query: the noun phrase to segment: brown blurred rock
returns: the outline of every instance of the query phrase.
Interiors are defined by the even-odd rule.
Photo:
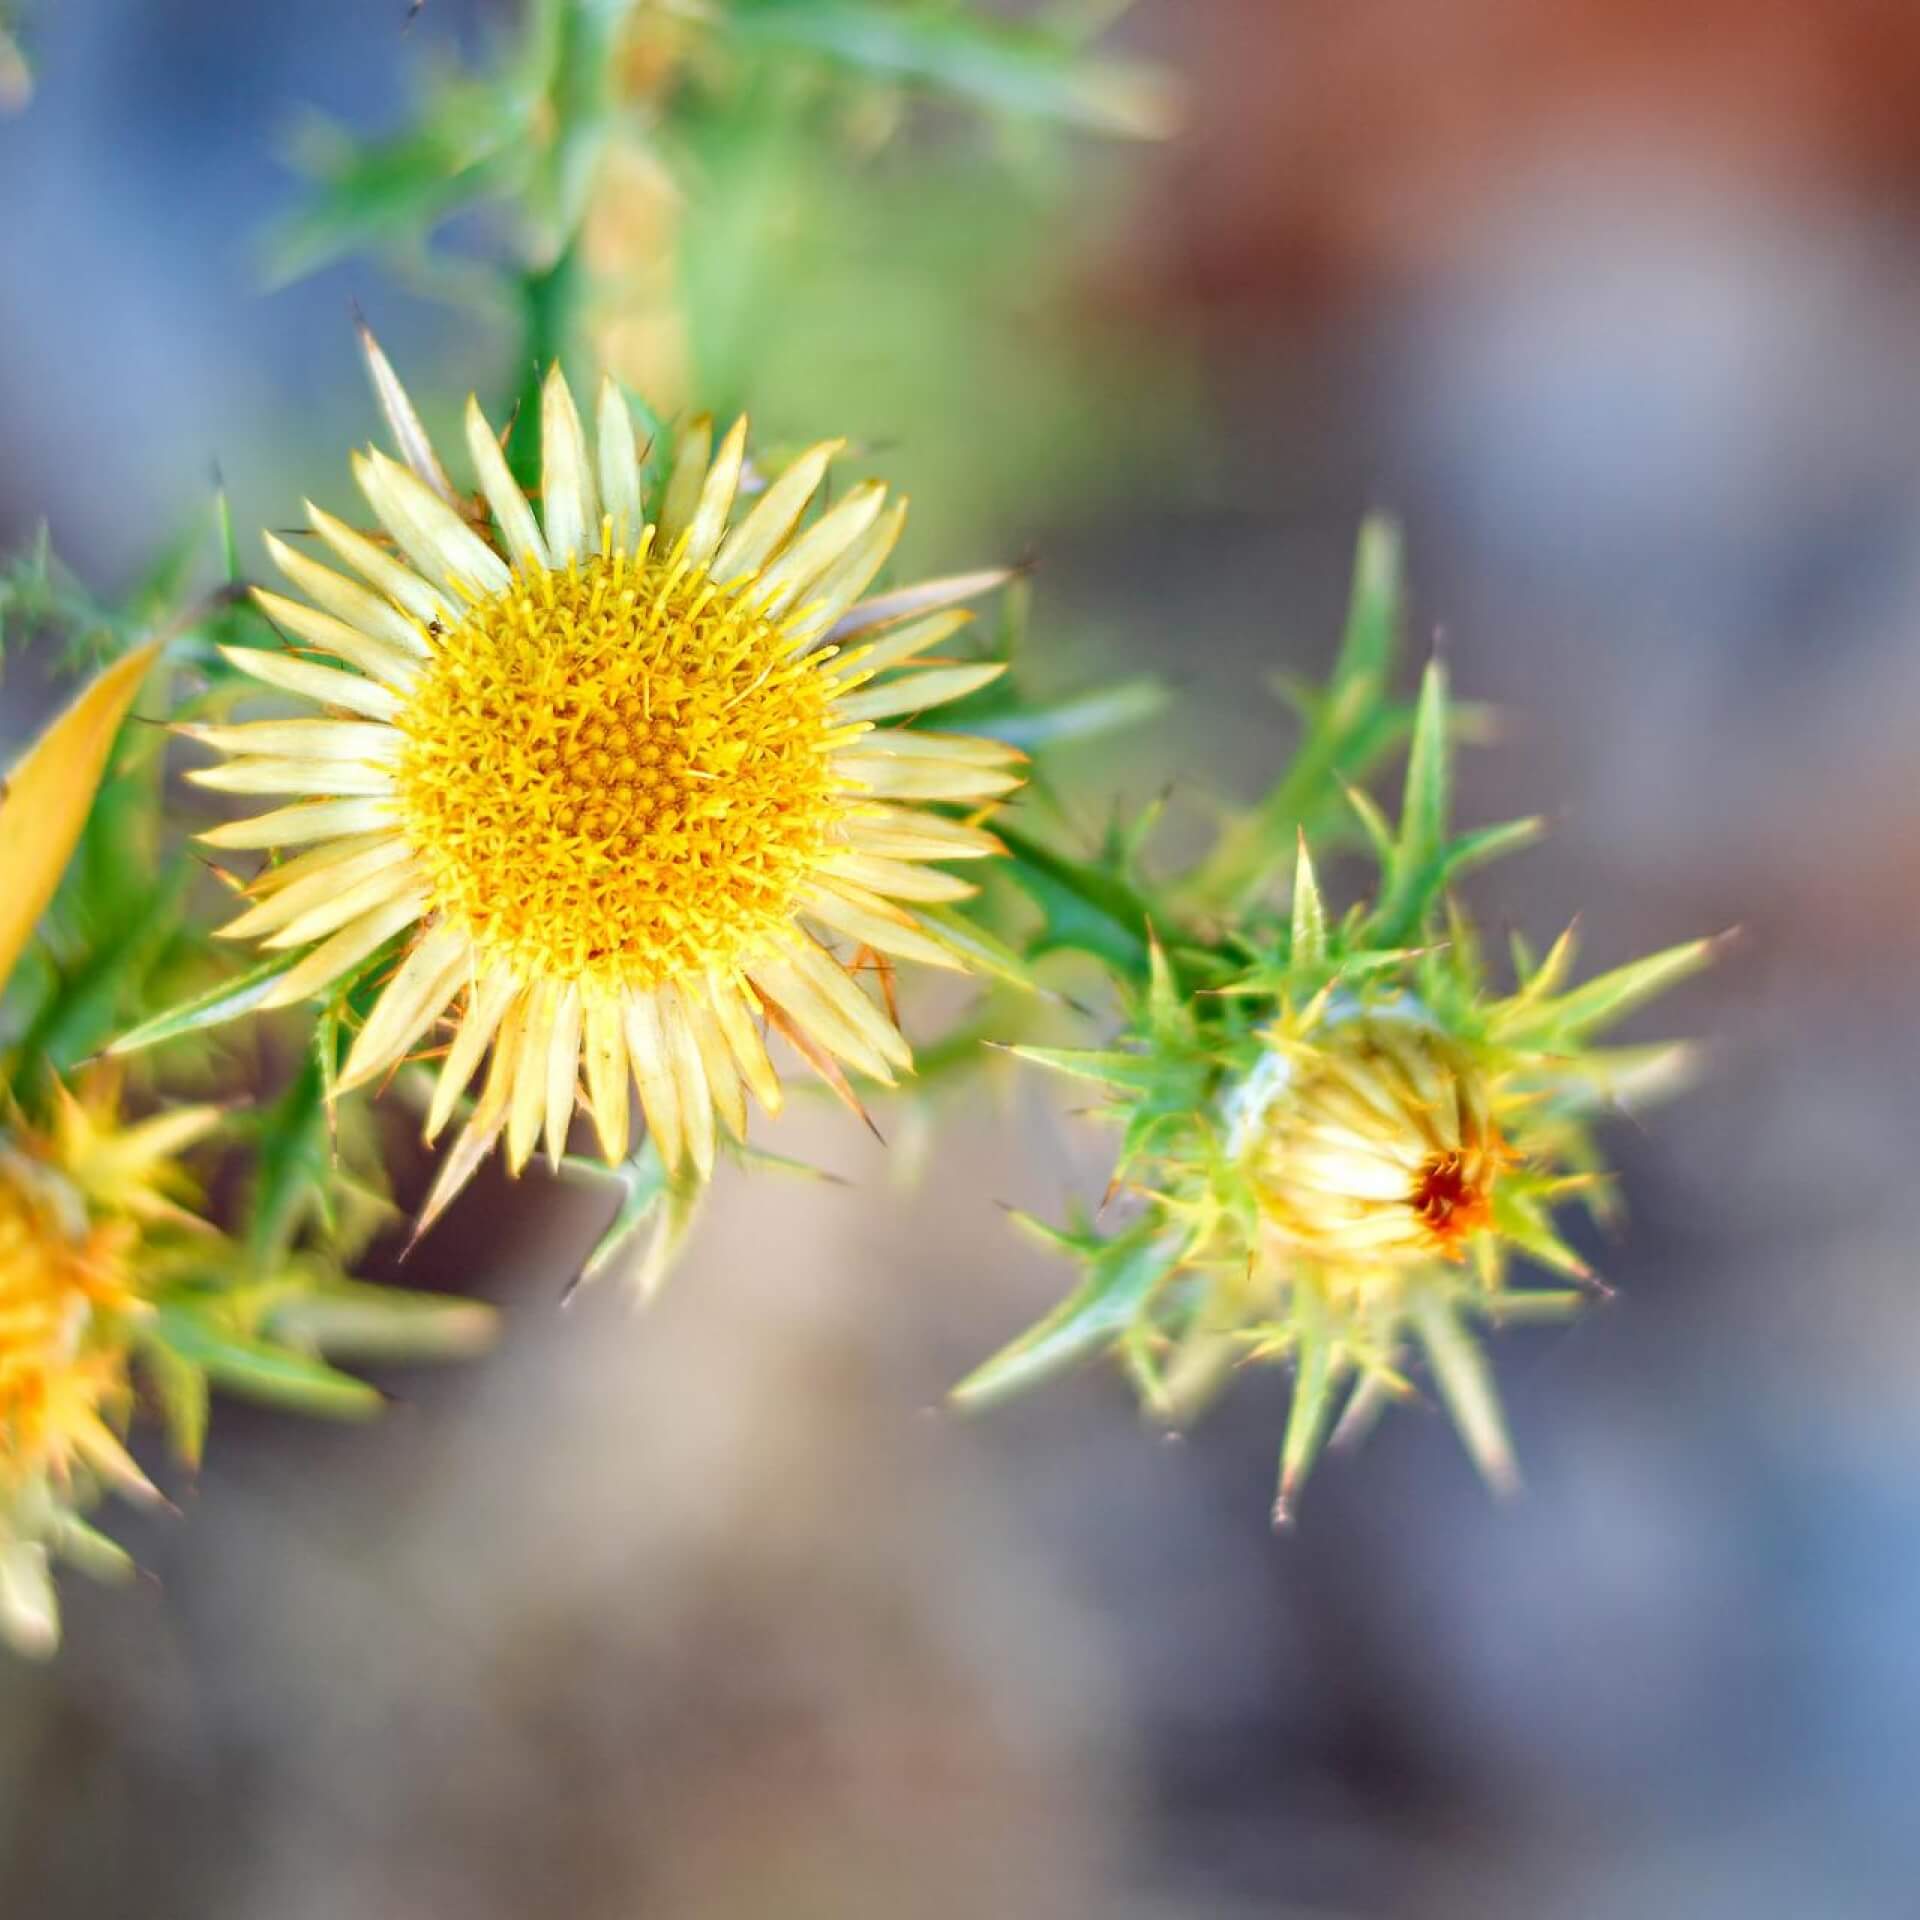
[[[1687,177],[1706,188],[1804,193],[1843,190],[1898,202],[1920,195],[1920,9],[1875,0],[1589,0],[1351,0],[1337,7],[1296,0],[1185,0],[1162,16],[1194,90],[1190,136],[1166,152],[1160,215],[1133,223],[1134,264],[1162,298],[1218,313],[1250,305],[1308,313],[1320,303],[1449,269],[1471,245],[1482,219],[1532,176],[1577,170],[1597,148],[1638,155],[1660,180]]]

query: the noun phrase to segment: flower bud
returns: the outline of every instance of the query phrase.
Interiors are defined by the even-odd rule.
[[[1463,1045],[1410,1019],[1363,1017],[1341,1022],[1291,1059],[1259,1118],[1249,1166],[1268,1252],[1281,1259],[1305,1257],[1330,1264],[1403,1265],[1460,1256],[1468,1239],[1491,1226],[1493,1182],[1511,1157],[1489,1115],[1489,1095],[1483,1074]]]

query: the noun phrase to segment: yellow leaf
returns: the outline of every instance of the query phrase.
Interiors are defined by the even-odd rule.
[[[0,986],[5,982],[54,892],[85,823],[117,731],[160,647],[156,640],[108,666],[46,729],[8,776],[0,800]]]

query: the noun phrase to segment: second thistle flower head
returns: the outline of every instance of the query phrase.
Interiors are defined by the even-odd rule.
[[[194,1193],[175,1157],[206,1135],[219,1116],[209,1107],[180,1109],[130,1126],[120,1124],[112,1080],[98,1075],[77,1092],[56,1085],[52,1126],[37,1130],[13,1115],[0,1125],[0,1638],[37,1652],[50,1646],[58,1628],[47,1567],[49,1551],[111,1568],[119,1555],[81,1521],[76,1510],[98,1485],[138,1498],[157,1497],[120,1438],[133,1401],[132,1364],[166,1253],[205,1228],[183,1205]]]
[[[1516,981],[1503,992],[1484,963],[1474,928],[1448,894],[1457,874],[1537,836],[1535,820],[1454,836],[1448,824],[1452,735],[1443,670],[1433,665],[1404,727],[1383,700],[1397,585],[1390,534],[1376,525],[1363,537],[1354,621],[1332,691],[1304,702],[1316,729],[1300,758],[1327,766],[1333,799],[1361,744],[1411,738],[1404,799],[1397,826],[1363,797],[1353,803],[1381,865],[1377,890],[1337,919],[1330,915],[1300,830],[1286,911],[1264,904],[1278,863],[1270,842],[1303,827],[1297,782],[1235,827],[1193,874],[1156,893],[1121,846],[1084,868],[1013,842],[1015,873],[1041,903],[1069,896],[1074,918],[1050,906],[1049,944],[1078,944],[1117,974],[1127,1019],[1115,1045],[1095,1052],[1017,1047],[1028,1059],[1107,1088],[1122,1140],[1109,1194],[1115,1221],[1042,1232],[1084,1268],[1077,1292],[957,1389],[962,1402],[992,1398],[1090,1350],[1112,1349],[1153,1411],[1178,1419],[1196,1410],[1242,1363],[1281,1362],[1294,1373],[1276,1513],[1283,1518],[1338,1418],[1357,1432],[1425,1366],[1483,1472],[1498,1485],[1516,1477],[1497,1398],[1475,1336],[1478,1327],[1572,1312],[1580,1290],[1514,1284],[1514,1256],[1578,1282],[1591,1278],[1554,1223],[1561,1202],[1606,1203],[1591,1121],[1613,1103],[1670,1085],[1686,1060],[1681,1047],[1607,1048],[1594,1043],[1611,1021],[1706,962],[1712,943],[1695,941],[1569,989],[1574,943],[1569,931],[1540,960],[1516,946]]]
[[[664,1164],[709,1172],[719,1131],[744,1136],[749,1092],[771,1110],[781,1097],[761,1033],[763,1021],[836,1085],[844,1067],[886,1084],[911,1060],[894,1018],[855,978],[899,958],[950,968],[964,963],[919,910],[971,890],[931,864],[994,854],[995,838],[926,804],[990,802],[1019,783],[1018,752],[992,741],[915,729],[910,718],[984,687],[1003,667],[936,657],[969,618],[957,605],[1000,582],[990,572],[866,598],[899,537],[906,509],[871,482],[813,513],[839,442],[811,447],[751,499],[744,421],[714,446],[705,420],[683,432],[661,500],[649,512],[633,420],[617,387],[602,385],[591,443],[559,369],[544,384],[538,515],[475,402],[466,417],[479,501],[455,492],[385,361],[370,347],[375,377],[406,464],[370,451],[354,470],[382,533],[372,539],[315,508],[311,527],[345,573],[273,539],[273,557],[306,599],[258,595],[274,622],[322,657],[230,648],[236,669],[319,710],[319,716],[187,729],[230,758],[198,779],[233,793],[293,795],[292,803],[209,832],[213,845],[289,853],[254,881],[251,906],[224,931],[302,954],[262,1004],[284,1004],[389,970],[340,1078],[344,1088],[385,1075],[450,1014],[454,1025],[427,1121],[430,1138],[447,1125],[491,1048],[491,1065],[423,1218],[442,1208],[503,1132],[516,1171],[541,1139],[559,1160],[581,1085],[608,1161],[625,1155],[633,1086]]]

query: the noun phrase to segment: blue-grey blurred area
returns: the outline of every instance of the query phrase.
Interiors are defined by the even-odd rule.
[[[1532,9],[1484,0],[1141,0],[1120,33],[1184,74],[1189,130],[1163,151],[1083,154],[1069,187],[1032,192],[1004,146],[940,127],[911,162],[849,160],[848,203],[887,210],[845,225],[763,327],[782,430],[832,429],[841,400],[930,512],[935,565],[1032,553],[1041,645],[1174,681],[1178,719],[1085,766],[1085,827],[1170,787],[1190,829],[1214,793],[1251,794],[1288,737],[1267,676],[1325,666],[1359,513],[1385,504],[1410,524],[1417,629],[1501,724],[1463,769],[1463,810],[1552,815],[1552,841],[1477,885],[1488,922],[1548,938],[1578,912],[1590,963],[1737,923],[1744,936],[1712,978],[1644,1019],[1709,1043],[1698,1089],[1610,1131],[1631,1226],[1591,1252],[1618,1294],[1570,1330],[1509,1337],[1498,1356],[1529,1488],[1493,1502],[1430,1407],[1322,1467],[1291,1533],[1266,1528],[1284,1383],[1252,1378],[1185,1440],[1157,1438],[1098,1371],[971,1423],[936,1411],[945,1387],[1065,1285],[994,1203],[1051,1214],[1104,1185],[1101,1138],[1010,1070],[944,1114],[917,1187],[834,1110],[808,1108],[769,1138],[855,1184],[722,1177],[694,1254],[643,1319],[610,1287],[560,1299],[612,1203],[594,1192],[486,1179],[413,1263],[500,1303],[506,1337],[483,1365],[403,1380],[381,1425],[318,1431],[224,1407],[183,1514],[126,1527],[153,1579],[132,1594],[69,1589],[69,1646],[55,1666],[0,1668],[0,1912],[10,1916],[959,1916],[1407,1916],[1407,1920],[1897,1920],[1920,1909],[1920,1257],[1911,1205],[1920,1103],[1920,24],[1872,0],[1580,0]],[[217,461],[250,528],[339,493],[345,449],[374,430],[346,311],[356,296],[441,414],[512,352],[498,318],[423,299],[362,259],[263,297],[257,233],[297,188],[274,156],[298,107],[391,126],[423,59],[482,46],[511,12],[399,1],[47,0],[35,16],[36,97],[0,127],[0,527],[15,540],[44,516],[73,564],[110,587],[202,505]]]
[[[311,6],[140,5],[64,0],[30,9],[18,33],[30,57],[35,89],[25,110],[0,119],[0,314],[6,367],[0,374],[0,522],[13,537],[45,520],[62,554],[106,585],[126,577],[212,493],[217,468],[239,501],[285,515],[304,483],[288,452],[310,471],[322,451],[366,437],[373,416],[346,317],[353,294],[380,283],[369,271],[340,269],[263,298],[261,227],[286,202],[293,182],[281,159],[291,129],[310,107],[368,126],[392,125],[404,110],[418,51],[398,36],[387,0],[334,0]],[[434,343],[433,319],[396,291],[381,301],[383,327],[406,347]],[[473,38],[472,8],[435,3],[440,39]]]

